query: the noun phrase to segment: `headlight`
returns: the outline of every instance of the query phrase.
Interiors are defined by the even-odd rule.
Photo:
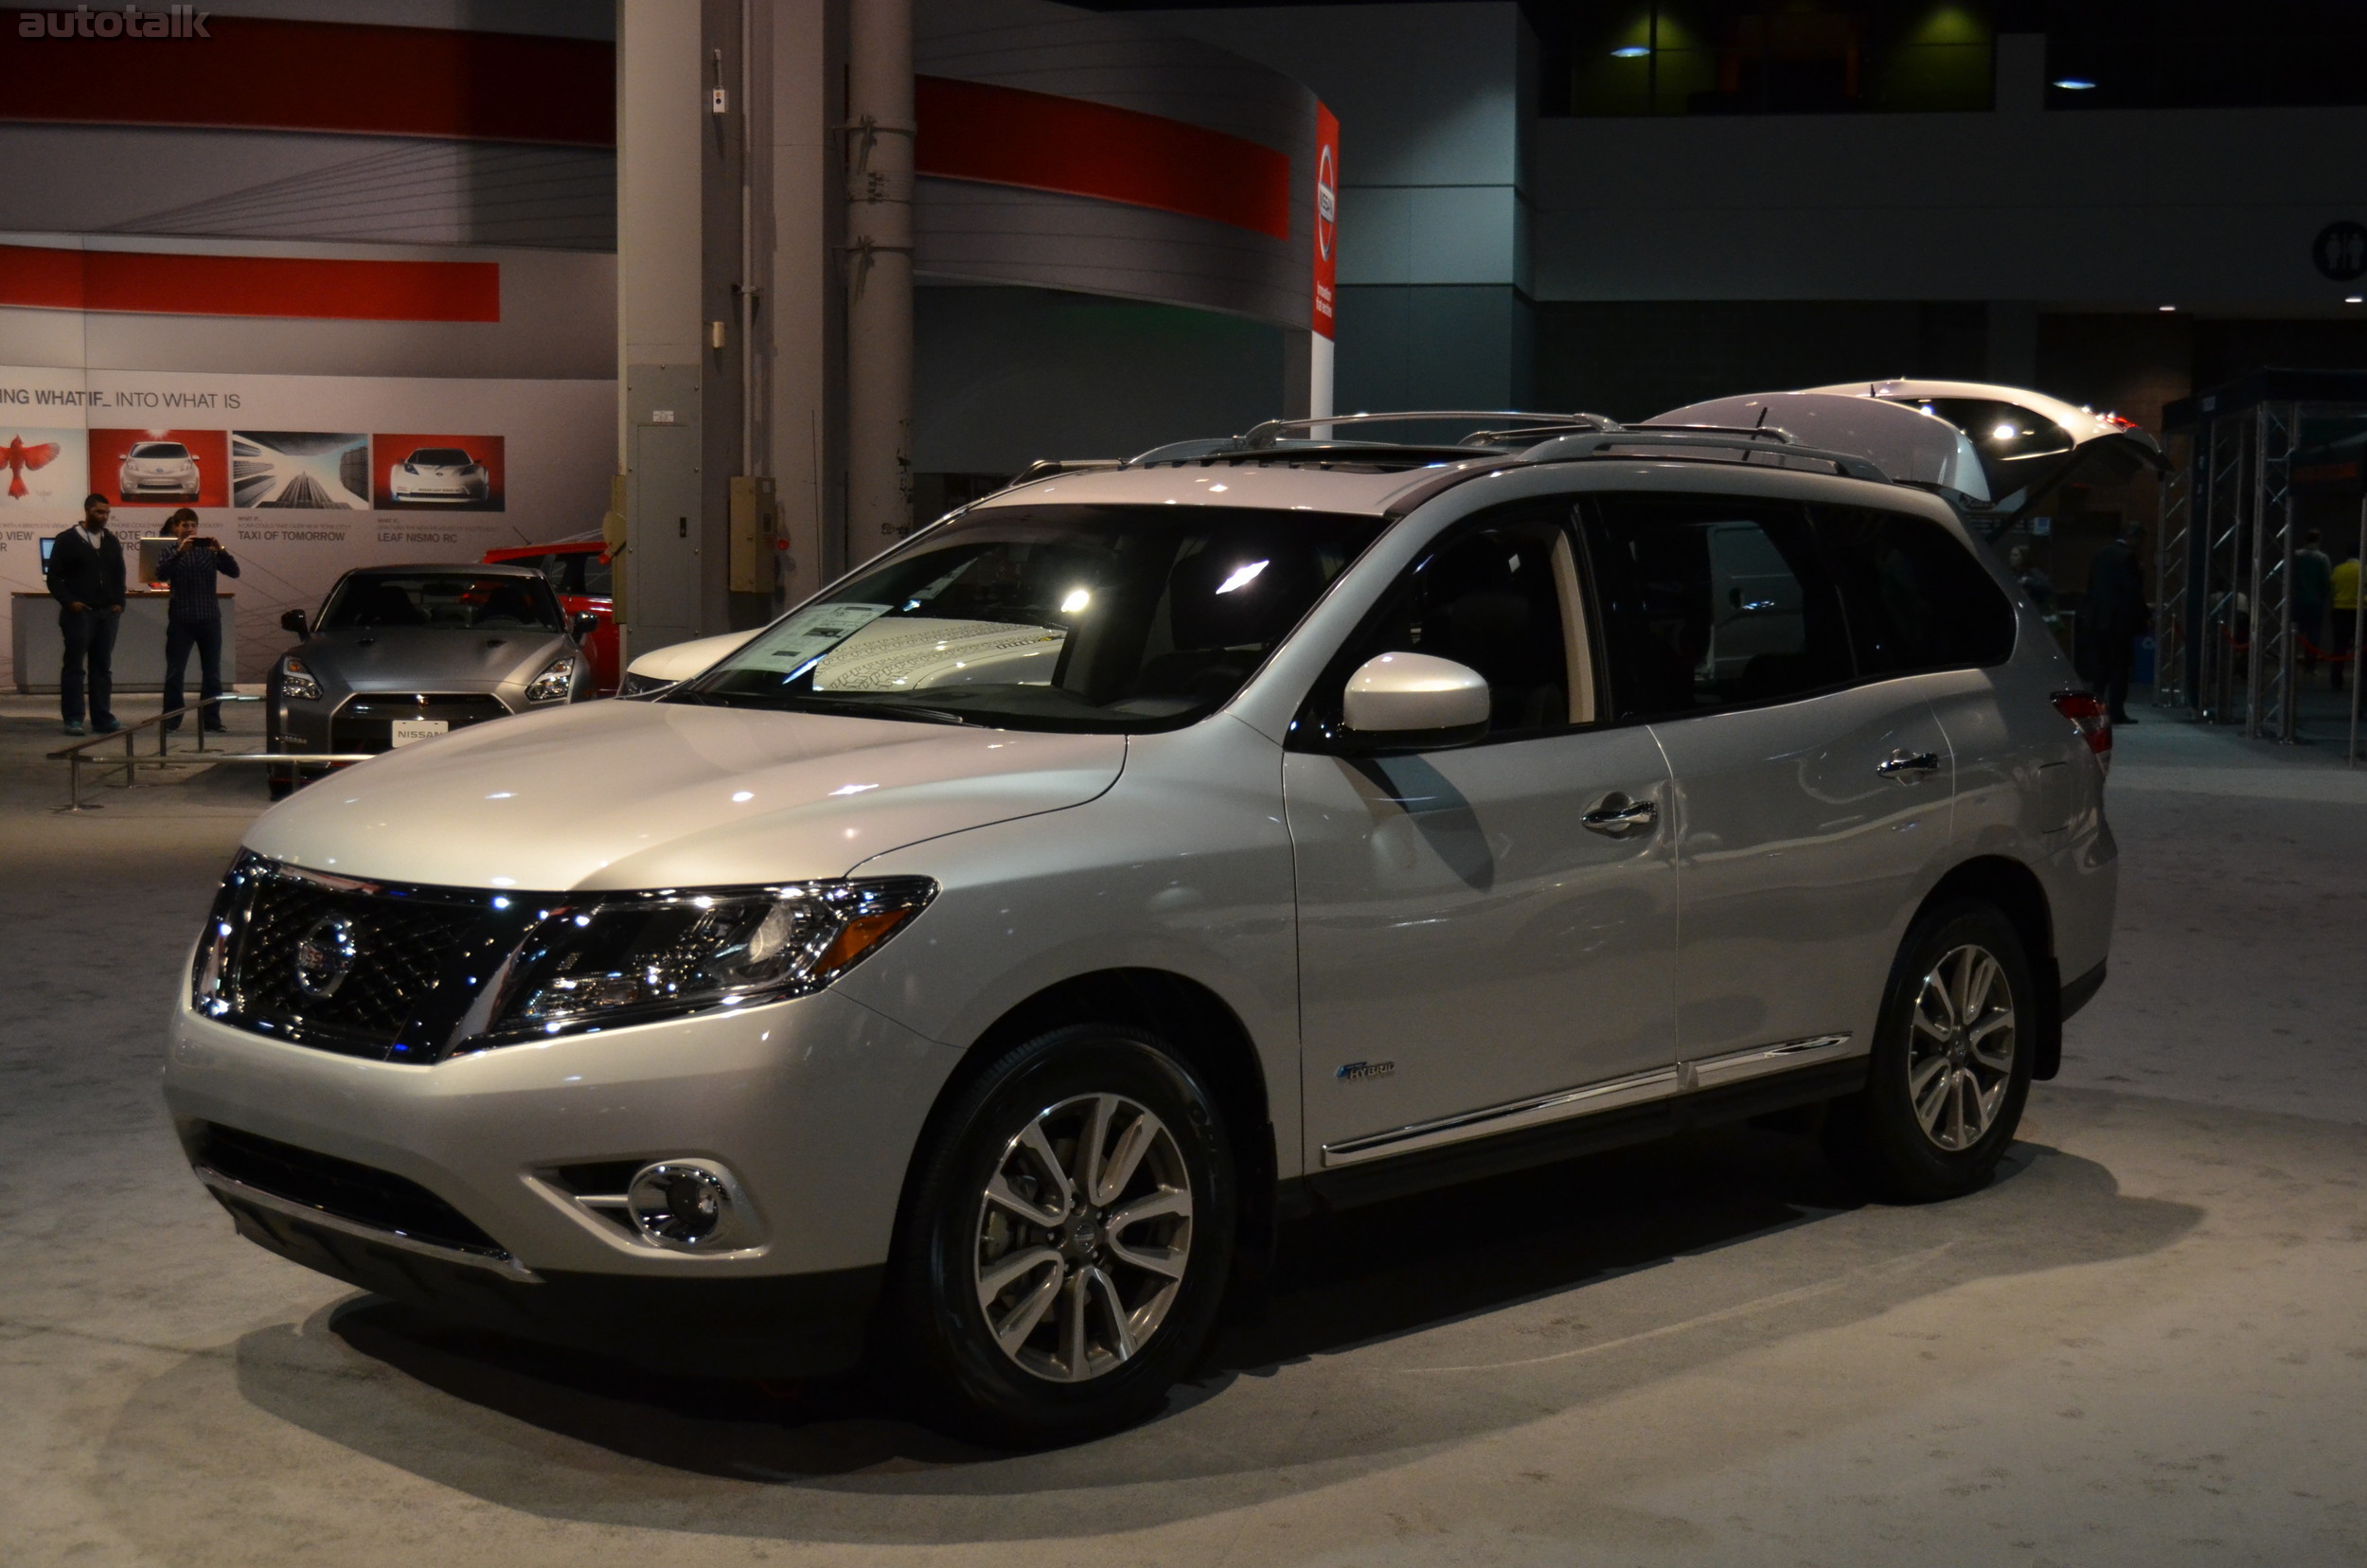
[[[529,704],[563,701],[570,694],[577,664],[576,658],[573,654],[558,657],[529,683],[525,691],[525,699]]]
[[[619,894],[544,911],[511,960],[493,1006],[493,1025],[473,1043],[483,1045],[643,1023],[715,1008],[762,1004],[818,990],[870,954],[929,903],[937,887],[925,878],[887,878],[748,888]]]
[[[323,695],[321,686],[299,659],[289,655],[282,660],[280,686],[281,694],[286,698],[302,701],[319,701]]]

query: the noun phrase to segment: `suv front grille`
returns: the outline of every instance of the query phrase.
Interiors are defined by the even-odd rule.
[[[410,1050],[397,1044],[406,1027],[436,1008],[436,992],[489,911],[489,899],[457,891],[401,889],[305,873],[251,856],[241,861],[225,882],[198,957],[192,1003],[211,1017],[304,1044],[357,1055],[409,1057]]]
[[[504,1255],[499,1243],[452,1205],[419,1184],[377,1168],[212,1123],[198,1122],[184,1130],[185,1147],[192,1163],[262,1192],[369,1227],[448,1247],[492,1255]]]

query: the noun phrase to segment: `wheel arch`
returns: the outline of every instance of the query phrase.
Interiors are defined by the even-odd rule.
[[[942,1134],[946,1109],[1009,1047],[1062,1025],[1090,1022],[1131,1025],[1159,1034],[1203,1075],[1233,1136],[1241,1207],[1237,1226],[1237,1271],[1260,1280],[1272,1249],[1278,1175],[1276,1144],[1263,1066],[1253,1036],[1232,1007],[1205,984],[1171,971],[1129,966],[1078,973],[1047,986],[1007,1008],[968,1046],[958,1066],[940,1088],[908,1162],[896,1235],[904,1236],[915,1179],[923,1154]]]
[[[2023,941],[2038,992],[2037,1005],[2040,1014],[2032,1077],[2038,1079],[2052,1079],[2059,1071],[2061,1053],[2061,976],[2056,953],[2053,910],[2042,882],[2029,865],[2002,855],[1984,855],[1957,864],[1927,895],[1910,926],[1911,931],[1933,909],[1959,899],[1973,899],[1992,905],[2013,924]]]

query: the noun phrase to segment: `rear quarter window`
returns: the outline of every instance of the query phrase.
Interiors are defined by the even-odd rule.
[[[1947,668],[1985,667],[2002,663],[2013,651],[2017,620],[2011,600],[1969,550],[1945,527],[1928,518],[1870,508],[1818,506],[1811,509],[1817,536],[1841,593],[1860,671],[1869,678]]]

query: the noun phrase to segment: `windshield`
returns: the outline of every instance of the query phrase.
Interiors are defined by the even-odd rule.
[[[351,574],[338,585],[324,612],[321,629],[408,627],[456,630],[529,630],[558,632],[563,629],[560,609],[546,582],[535,578],[454,572],[370,572]]]
[[[465,467],[471,465],[471,458],[464,450],[451,448],[417,449],[408,459],[409,466],[433,467]]]
[[[147,442],[135,446],[130,455],[136,459],[185,459],[189,455],[184,444],[173,442]]]
[[[1040,729],[1133,731],[1180,727],[1214,709],[1232,696],[1382,526],[1378,518],[1246,508],[1078,506],[992,508],[936,530],[878,568],[771,627],[680,694],[687,700]]]

